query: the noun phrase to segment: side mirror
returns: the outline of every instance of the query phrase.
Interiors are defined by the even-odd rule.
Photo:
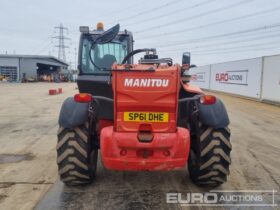
[[[112,41],[118,34],[120,29],[120,25],[118,24],[106,31],[97,38],[94,42],[98,44],[104,44]]]
[[[192,64],[192,66],[191,64],[189,68],[194,68],[198,66],[194,64]]]
[[[191,56],[190,52],[184,52],[182,58],[182,66],[185,65],[190,65],[190,60]]]

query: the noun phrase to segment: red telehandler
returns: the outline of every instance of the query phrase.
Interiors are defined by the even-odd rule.
[[[94,179],[97,163],[99,149],[103,165],[108,169],[117,170],[134,170],[139,171],[168,170],[184,168],[187,164],[191,178],[195,184],[203,186],[216,186],[225,182],[229,173],[231,145],[228,114],[221,100],[211,95],[206,95],[199,88],[189,84],[190,53],[183,53],[182,65],[174,64],[171,58],[159,58],[155,49],[148,48],[133,50],[133,40],[132,33],[128,31],[119,31],[121,26],[117,25],[104,32],[102,24],[98,24],[97,29],[92,31],[87,27],[80,27],[81,32],[78,63],[79,75],[77,82],[79,90],[78,94],[65,100],[60,111],[57,150],[57,161],[61,180],[68,185],[78,185],[91,183]],[[137,64],[133,64],[133,56],[138,53],[145,53]]]

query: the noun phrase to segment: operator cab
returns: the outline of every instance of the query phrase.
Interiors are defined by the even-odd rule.
[[[128,54],[133,51],[133,38],[132,33],[126,30],[122,31],[119,31],[119,24],[105,32],[104,31],[103,23],[97,23],[97,29],[90,31],[88,26],[80,26],[80,33],[81,31],[79,49],[78,62],[79,76],[77,80],[79,92],[102,96],[113,99],[111,68],[113,63],[121,63],[126,56]],[[107,101],[100,101],[99,106],[104,110],[108,110],[107,112],[99,113],[99,118],[109,119],[113,119],[113,104]],[[133,62],[132,56],[128,61],[131,65]]]
[[[110,70],[113,63],[121,63],[125,56],[133,50],[133,42],[132,33],[127,31],[115,31],[116,35],[115,38],[113,34],[114,30],[107,33],[109,35],[104,37],[104,31],[103,24],[99,23],[97,25],[97,30],[89,31],[87,27],[80,27],[81,35],[80,40],[79,67],[80,71],[80,75],[89,74],[95,75],[102,74],[108,74],[111,72],[104,72]],[[128,63],[132,63],[132,59],[130,59]],[[108,39],[113,39],[111,40],[108,43]],[[102,40],[98,39],[102,36]]]

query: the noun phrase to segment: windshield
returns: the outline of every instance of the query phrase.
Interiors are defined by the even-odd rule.
[[[125,56],[127,55],[128,51],[128,36],[117,36],[112,42],[104,44],[98,44],[96,45],[91,49],[92,44],[92,40],[88,37],[85,37],[82,42],[82,50],[81,69],[83,73],[92,74],[106,73],[105,69],[111,69],[112,64],[116,62],[117,63],[121,63]],[[90,56],[89,50],[91,50],[91,56],[91,58],[94,63],[94,65],[91,61],[89,56]]]

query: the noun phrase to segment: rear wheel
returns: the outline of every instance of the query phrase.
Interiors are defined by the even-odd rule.
[[[97,156],[98,152],[97,149],[92,149],[90,139],[88,135],[89,131],[88,123],[84,124],[75,128],[71,129],[60,127],[58,131],[57,156],[57,161],[60,178],[65,184],[70,185],[77,185],[88,184],[92,182],[95,175],[96,168],[97,162]]]
[[[190,176],[193,182],[198,185],[205,186],[209,186],[214,187],[226,182],[227,178],[229,174],[229,166],[231,162],[230,154],[232,147],[230,141],[230,132],[229,128],[222,128],[216,129],[206,126],[199,122],[199,129],[198,148],[200,148],[200,155],[197,151],[196,153],[194,148],[191,149],[190,154],[188,168],[189,168]]]

